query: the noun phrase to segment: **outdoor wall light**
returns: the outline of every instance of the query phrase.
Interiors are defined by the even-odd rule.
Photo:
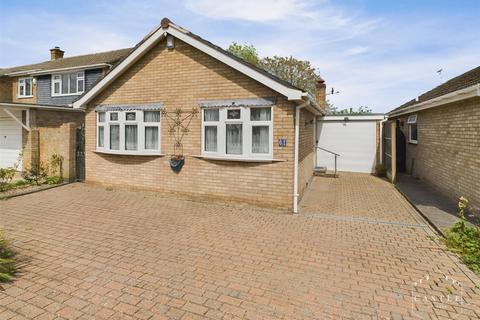
[[[174,47],[174,37],[172,35],[168,35],[167,38],[167,40],[166,45],[168,49],[173,49]]]

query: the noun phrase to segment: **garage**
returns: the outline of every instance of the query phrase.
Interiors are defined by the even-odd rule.
[[[322,118],[317,121],[317,149],[316,160],[317,168],[326,168],[327,172],[335,170],[335,154],[337,154],[337,170],[340,171],[370,173],[374,172],[377,159],[377,151],[380,146],[377,139],[380,135],[380,126],[376,124],[380,122],[384,119],[383,115],[360,115],[350,116],[346,115],[336,116],[327,116]]]
[[[18,164],[19,158],[20,153],[22,149],[22,126],[3,110],[0,108],[0,168],[12,167]],[[22,117],[21,111],[9,111],[20,120]],[[18,170],[21,170],[21,164],[19,164]]]

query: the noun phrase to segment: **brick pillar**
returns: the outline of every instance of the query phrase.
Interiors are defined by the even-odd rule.
[[[29,169],[33,165],[37,165],[40,160],[40,150],[39,137],[39,133],[38,129],[33,128],[27,133],[27,137],[25,146],[23,152],[23,170]]]

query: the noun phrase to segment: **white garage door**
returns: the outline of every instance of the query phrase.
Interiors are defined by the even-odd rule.
[[[318,142],[317,146],[334,152],[340,155],[337,159],[338,170],[343,171],[372,173],[376,163],[376,120],[352,120],[348,121],[334,120],[318,120],[317,127]],[[317,167],[325,167],[329,170],[334,170],[334,158],[332,154],[317,148]]]
[[[19,155],[21,151],[22,143],[22,126],[13,119],[2,110],[0,110],[0,168],[13,167],[18,161]],[[16,111],[11,113],[15,114],[21,120],[21,111]],[[19,166],[18,170],[21,170],[21,166]]]

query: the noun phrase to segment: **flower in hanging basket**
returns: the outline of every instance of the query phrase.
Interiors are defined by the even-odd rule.
[[[183,155],[172,155],[169,161],[171,167],[173,171],[178,172],[180,172],[185,162],[185,159]]]

